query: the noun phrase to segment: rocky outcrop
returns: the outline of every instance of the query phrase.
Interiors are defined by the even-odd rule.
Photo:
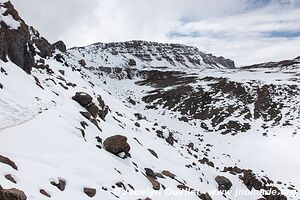
[[[9,189],[3,189],[0,185],[0,199],[3,200],[26,200],[27,198],[24,192],[15,188]]]
[[[0,20],[0,59],[6,62],[10,60],[15,64],[24,70],[25,72],[30,73],[32,68],[33,67],[37,66],[37,63],[33,57],[37,54],[43,58],[49,57],[53,55],[54,50],[49,42],[43,37],[39,33],[39,32],[32,27],[29,27],[19,15],[10,1],[6,2],[0,4],[0,6],[6,11],[2,14],[4,18],[8,18],[8,21]]]
[[[10,1],[0,4],[0,6],[6,10],[3,14],[4,17],[12,17],[16,24],[19,24],[19,26],[14,28],[10,27],[10,25],[5,23],[4,21],[0,21],[0,59],[6,62],[10,60],[18,66],[22,68],[25,72],[29,73],[34,65],[34,58],[35,52],[31,39],[29,28],[21,18]]]
[[[114,135],[116,136],[109,137],[104,141],[103,146],[107,151],[115,155],[119,156],[120,153],[125,153],[125,156],[122,158],[125,158],[130,155],[129,152],[131,147],[130,146],[127,142],[127,137],[120,135]]]
[[[223,191],[225,191],[230,190],[230,189],[232,185],[231,181],[227,178],[223,176],[218,176],[214,178],[216,179],[215,180],[218,184],[218,190]]]
[[[8,158],[4,156],[0,155],[0,163],[2,163],[8,165],[13,168],[13,169],[18,170],[18,168],[16,164],[11,160]]]

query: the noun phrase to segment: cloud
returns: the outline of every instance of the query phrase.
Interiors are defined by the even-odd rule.
[[[49,1],[43,0],[12,0],[21,14],[28,22],[36,27],[42,34],[53,42],[59,39],[63,39],[69,47],[86,45],[97,42],[123,41],[136,39],[163,42],[173,42],[196,46],[201,50],[231,58],[239,65],[244,65],[273,60],[292,58],[300,55],[300,34],[300,0],[178,0],[94,0],[83,1],[79,0],[53,0]]]

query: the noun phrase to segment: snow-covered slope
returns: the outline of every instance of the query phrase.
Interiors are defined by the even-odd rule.
[[[17,199],[52,199],[59,200],[72,199],[76,200],[91,199],[160,199],[202,199],[206,200],[241,199],[251,200],[264,199],[299,199],[300,177],[298,173],[300,162],[298,157],[300,139],[299,134],[300,121],[299,116],[299,79],[300,69],[298,63],[278,68],[264,68],[230,69],[233,65],[223,63],[226,59],[203,54],[194,48],[178,45],[152,43],[139,41],[107,44],[98,44],[66,51],[62,42],[51,45],[34,30],[21,21],[21,27],[27,27],[30,36],[23,44],[33,46],[29,49],[17,48],[14,55],[6,47],[0,61],[0,200],[14,199],[9,194]],[[25,51],[25,55],[31,55],[32,67],[24,67],[15,56]],[[282,191],[281,195],[263,195],[258,192],[271,190]],[[199,60],[199,64],[188,61],[191,56]],[[184,60],[174,62],[176,55],[182,56]],[[1,20],[1,28],[10,25]],[[231,189],[223,194],[217,189]],[[5,37],[9,38],[11,31],[5,31]],[[173,61],[163,57],[167,54]],[[14,47],[13,40],[9,44]]]

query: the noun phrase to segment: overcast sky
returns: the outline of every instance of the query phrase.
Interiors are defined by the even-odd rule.
[[[173,42],[196,46],[202,51],[224,56],[233,59],[238,66],[274,60],[290,59],[300,55],[300,0],[11,0],[27,23],[34,26],[45,37],[51,42],[62,39],[69,47],[82,46],[97,42],[102,42],[136,40],[148,40],[160,42]]]

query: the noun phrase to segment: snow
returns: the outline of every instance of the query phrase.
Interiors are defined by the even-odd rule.
[[[0,81],[4,87],[0,92],[0,155],[8,157],[18,165],[18,171],[0,163],[0,183],[3,188],[10,188],[14,187],[24,190],[29,200],[47,199],[39,194],[39,189],[45,189],[55,200],[72,199],[91,199],[83,193],[83,187],[90,187],[98,189],[94,199],[116,199],[115,194],[123,200],[129,200],[150,197],[154,199],[191,199],[200,199],[194,195],[169,195],[167,191],[178,191],[177,187],[180,183],[167,177],[164,179],[158,178],[159,182],[165,186],[167,190],[160,189],[160,194],[155,194],[150,183],[143,174],[146,168],[150,168],[157,172],[167,170],[175,174],[178,181],[183,182],[188,186],[204,193],[210,191],[216,191],[218,185],[213,179],[218,175],[223,175],[230,179],[233,184],[232,191],[241,190],[248,190],[239,178],[229,173],[221,172],[224,167],[237,165],[241,167],[253,169],[257,176],[262,177],[266,175],[275,181],[281,181],[288,186],[280,185],[280,189],[286,189],[291,183],[300,189],[298,168],[300,164],[298,157],[300,137],[299,133],[292,137],[291,133],[300,122],[295,121],[294,126],[289,129],[281,127],[275,127],[269,131],[277,136],[263,137],[259,128],[262,122],[256,120],[257,125],[247,133],[233,136],[204,132],[197,120],[195,125],[178,121],[179,113],[173,112],[160,107],[156,110],[145,110],[145,105],[141,98],[149,91],[153,89],[149,86],[139,86],[134,83],[140,78],[118,80],[107,75],[98,76],[98,72],[79,67],[78,60],[85,58],[88,67],[110,66],[114,67],[122,65],[131,56],[121,57],[103,54],[101,58],[98,54],[83,55],[78,51],[72,51],[68,61],[71,67],[66,67],[52,59],[45,61],[55,73],[51,75],[40,69],[33,69],[32,75],[28,75],[11,62],[5,63],[0,60],[0,66],[7,71],[8,76],[0,72]],[[264,70],[248,71],[211,69],[201,70],[190,69],[184,68],[185,72],[196,73],[199,78],[208,76],[225,77],[241,82],[252,80],[265,83],[274,83],[276,79],[281,79],[280,84],[294,84],[299,85],[298,81],[290,80],[291,75],[279,71],[267,75]],[[100,131],[79,113],[86,110],[71,98],[78,92],[85,92],[91,95],[96,103],[97,95],[101,96],[110,109],[105,121],[99,122]],[[95,137],[101,137],[103,141],[108,137],[118,134],[125,135],[131,147],[131,158],[122,159],[102,149],[97,148],[98,143]],[[205,165],[199,164],[198,160],[204,157],[201,151],[207,149],[207,144],[211,145],[208,157],[219,169]],[[163,130],[165,137],[171,131],[178,142],[172,146],[156,135],[156,130]],[[67,180],[66,190],[62,192],[49,183],[57,178]],[[197,158],[187,152],[189,142],[194,142],[195,147],[200,149]],[[134,125],[136,121],[135,113],[141,113],[147,120],[139,120],[140,128]],[[128,191],[111,187],[120,180],[124,183]],[[17,184],[11,183],[2,176],[9,173],[17,179]],[[85,121],[88,125],[85,130],[85,139],[79,130],[81,121]],[[76,87],[63,88],[58,84],[67,82],[76,83]],[[241,196],[246,200],[256,200],[261,196],[255,195]],[[137,62],[137,66],[162,65],[154,62],[150,63]],[[129,104],[126,99],[130,96],[139,103],[134,106]],[[37,86],[33,77],[37,77],[43,86],[44,90]],[[217,200],[225,199],[223,195],[214,195],[212,199]],[[158,155],[157,159],[147,150],[152,148]],[[242,199],[232,193],[228,198],[233,199]],[[195,83],[193,87],[202,84],[208,89],[207,83]],[[185,166],[194,163],[198,164],[189,168]],[[138,194],[148,189],[149,194]],[[65,72],[64,76],[59,73],[62,68]],[[290,199],[300,199],[297,194]],[[72,67],[80,68],[81,72],[72,69]],[[128,184],[133,185],[135,191],[129,188]],[[173,70],[174,66],[169,66],[168,70]],[[133,196],[130,192],[139,193]],[[110,63],[105,62],[107,56]],[[249,105],[252,111],[254,105]],[[204,142],[198,142],[201,137]],[[164,130],[161,126],[168,126]],[[90,81],[96,86],[91,86]],[[101,188],[107,188],[107,192]],[[153,125],[158,122],[158,126]]]

